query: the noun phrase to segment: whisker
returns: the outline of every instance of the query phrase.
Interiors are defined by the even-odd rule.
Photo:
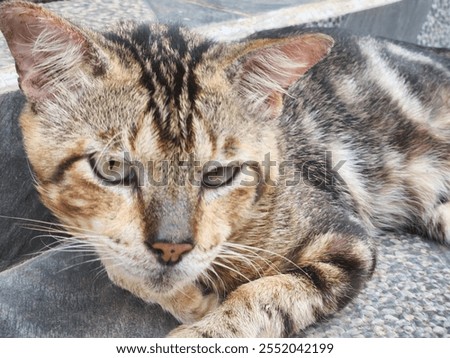
[[[238,254],[232,253],[234,254],[220,254],[216,257],[220,258],[230,264],[234,266],[233,267],[237,269],[237,268],[233,262],[233,259],[237,260],[243,263],[244,265],[249,266],[261,277],[263,276],[261,272],[263,271],[263,269],[259,264],[257,268],[256,266],[253,262],[253,261],[246,257],[242,257]]]
[[[212,287],[211,288],[217,293],[219,293],[219,289],[217,286],[218,283],[221,283],[224,293],[226,291],[225,282],[223,282],[222,278],[217,274],[216,270],[212,267],[211,267],[206,271],[201,273],[201,276],[205,278],[208,282],[210,282]],[[216,281],[210,276],[210,273],[215,275],[217,278],[217,283],[216,285]]]
[[[223,268],[233,272],[242,277],[249,282],[251,282],[251,280],[246,276],[240,272],[228,266],[223,263],[222,263],[215,261],[212,263],[215,265]]]
[[[226,292],[227,291],[225,282],[223,280],[219,274],[218,274],[213,266],[213,262],[212,265],[208,268],[207,272],[213,273],[219,282],[220,282],[224,292]]]
[[[12,216],[10,216],[0,215],[0,218],[27,222],[31,223],[47,225],[60,227],[65,229],[68,230],[72,229],[76,231],[82,231],[86,233],[87,234],[91,234],[96,235],[93,231],[86,229],[68,225],[59,223],[51,222],[40,220],[35,219],[23,218]]]
[[[222,245],[226,246],[238,248],[252,252],[256,251],[260,251],[268,254],[275,257],[279,258],[292,265],[296,268],[302,271],[303,271],[296,263],[282,255],[262,248],[249,246],[235,243],[226,242]]]
[[[39,184],[35,175],[35,174],[32,169],[28,158],[27,157],[26,161],[29,173],[33,183],[35,186],[39,186]]]
[[[99,271],[95,274],[93,282],[94,286],[95,285],[97,281],[98,280],[99,280],[102,275],[105,275],[107,278],[107,273],[106,268],[102,265],[93,269],[92,271]]]
[[[57,273],[60,273],[74,268],[82,265],[92,263],[101,262],[101,258],[100,257],[96,257],[96,258],[89,259],[87,260],[83,260],[74,264],[67,266],[59,270]],[[92,256],[92,254],[88,255],[80,255],[73,257],[74,261],[76,259],[80,259],[88,256]],[[113,258],[108,258],[111,259]]]
[[[192,296],[189,295],[181,289],[179,288],[175,288],[175,289],[177,293],[182,295],[191,301],[192,301]]]
[[[254,248],[249,246],[247,247],[242,246],[244,245],[238,245],[243,247],[235,247],[228,245],[224,245],[225,247],[228,246],[228,248],[231,252],[236,254],[241,255],[241,253],[237,253],[232,249],[238,249],[246,251],[251,253],[251,255],[246,255],[250,258],[256,259],[255,258],[262,260],[268,267],[269,267],[273,270],[278,273],[281,273],[279,268],[275,265],[268,259],[248,248]]]

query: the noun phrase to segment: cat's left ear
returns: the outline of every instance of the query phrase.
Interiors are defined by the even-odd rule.
[[[275,118],[281,113],[283,95],[291,85],[295,82],[317,63],[327,56],[334,44],[334,40],[330,36],[320,33],[308,33],[300,35],[281,39],[258,39],[237,47],[235,53],[227,61],[234,70],[234,82],[240,94],[250,109],[256,113],[265,115],[271,118]]]
[[[94,75],[104,72],[108,62],[105,55],[93,41],[91,36],[85,31],[38,5],[26,2],[16,1],[0,4],[0,29],[3,33],[15,61],[19,79],[19,85],[27,98],[33,102],[40,102],[47,99],[53,99],[74,91],[91,82]]]

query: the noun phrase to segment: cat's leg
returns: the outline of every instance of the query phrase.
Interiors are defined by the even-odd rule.
[[[441,204],[438,208],[438,212],[440,220],[440,224],[441,230],[443,234],[444,242],[449,245],[450,245],[450,202],[446,202],[448,203]]]
[[[199,321],[207,314],[215,309],[219,306],[220,302],[219,296],[215,293],[205,293],[195,284],[193,283],[178,290],[173,294],[163,295],[158,301],[162,308],[169,312],[181,322],[187,324]]]
[[[180,326],[170,333],[169,337],[284,337],[293,335],[309,325],[340,310],[355,296],[374,269],[375,259],[374,251],[361,237],[344,235],[341,233],[329,232],[310,239],[309,244],[299,249],[294,265],[281,274],[264,277],[242,285],[228,295],[225,301],[216,309],[194,324]]]
[[[430,187],[435,190],[429,190],[424,186],[421,187],[422,191],[413,197],[414,203],[410,206],[411,210],[410,225],[414,234],[418,234],[424,237],[446,244],[450,245],[450,191],[450,181],[440,181],[429,179]],[[448,168],[442,168],[440,173],[446,173],[450,172],[450,162]]]
[[[432,213],[425,222],[425,227],[428,232],[429,236],[437,240],[446,244],[450,245],[450,202],[446,201],[436,206]]]
[[[399,212],[403,212],[405,217],[403,224],[394,215],[390,218],[393,227],[397,226],[400,229],[443,243],[450,244],[450,160],[448,153],[450,152],[450,140],[446,143],[430,136],[427,144],[430,148],[425,147],[419,155],[411,158],[403,170],[402,177],[406,178],[403,184],[407,184],[402,189],[404,193],[404,198],[399,206]],[[450,120],[447,125],[450,131]],[[400,172],[395,173],[396,177]]]

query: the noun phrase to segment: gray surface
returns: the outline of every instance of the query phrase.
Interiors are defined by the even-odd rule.
[[[51,220],[51,216],[47,209],[39,202],[37,193],[34,189],[25,153],[22,147],[21,135],[17,121],[17,116],[24,102],[24,98],[16,92],[0,96],[0,151],[2,160],[0,164],[0,271],[19,262],[30,258],[29,254],[38,251],[54,241],[49,237],[32,239],[38,234],[23,228],[24,221],[8,219],[1,216],[26,218],[36,220]]]
[[[95,262],[89,262],[92,258],[78,253],[48,252],[8,271],[0,272],[0,337],[157,337],[165,334],[177,325],[175,319],[163,312],[158,306],[146,304],[128,293],[113,285]]]
[[[244,17],[249,17],[256,14],[302,4],[314,2],[314,0],[281,0],[277,1],[269,0],[248,0],[244,1],[228,0],[167,0],[163,1],[157,0],[145,0],[150,6],[159,21],[178,22],[190,27],[194,27],[214,22],[228,21]]]
[[[88,262],[91,257],[80,257],[80,253],[45,252],[32,259],[27,255],[44,247],[40,239],[30,240],[39,233],[21,229],[16,220],[0,219],[0,336],[137,337],[161,337],[176,325],[176,321],[156,306],[145,304],[138,299],[112,285],[96,262]],[[373,279],[359,297],[335,317],[307,329],[303,334],[310,337],[450,337],[450,249],[415,237],[388,237],[380,239],[378,266]],[[49,215],[39,202],[33,189],[29,171],[22,148],[16,118],[23,100],[19,93],[0,96],[0,152],[3,160],[0,164],[0,214],[48,220]],[[435,46],[449,46],[450,32],[450,1],[446,0],[422,1],[417,8],[413,6],[375,10],[377,20],[368,12],[345,16],[323,24],[333,23],[357,31],[364,31],[396,38],[410,39]],[[110,21],[124,14],[141,19],[154,11],[161,17],[160,8],[152,7],[153,11],[142,1],[133,2],[97,0],[91,3],[94,8],[108,2],[103,18],[97,17],[99,27],[103,21]],[[69,2],[51,4],[62,11],[74,11]],[[95,25],[94,21],[79,9],[73,14]]]
[[[425,22],[422,27],[422,29],[417,38],[419,44],[424,45],[450,48],[450,1],[446,0],[433,0],[432,5]]]
[[[422,30],[423,25],[431,8],[432,1],[426,0],[409,0],[366,11],[345,16],[339,27],[350,29],[353,32],[362,35],[383,36],[381,37],[392,38],[413,43],[417,42],[417,37]]]

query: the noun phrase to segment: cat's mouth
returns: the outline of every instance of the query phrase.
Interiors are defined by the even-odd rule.
[[[196,281],[208,268],[216,255],[211,250],[209,253],[191,252],[185,255],[180,261],[173,265],[162,264],[156,255],[148,253],[139,256],[123,254],[117,257],[112,256],[104,257],[100,256],[104,266],[113,282],[126,289],[131,290],[126,286],[129,284],[144,287],[156,293],[169,293],[180,288],[189,283]]]
[[[163,293],[169,293],[174,290],[190,281],[186,275],[180,275],[180,272],[174,267],[163,267],[157,263],[154,267],[149,267],[146,265],[132,264],[126,265],[120,264],[119,266],[115,260],[108,259],[102,261],[110,279],[117,285],[136,294],[137,289],[140,293],[139,296],[149,296],[141,293],[146,290],[150,293],[162,294]]]

